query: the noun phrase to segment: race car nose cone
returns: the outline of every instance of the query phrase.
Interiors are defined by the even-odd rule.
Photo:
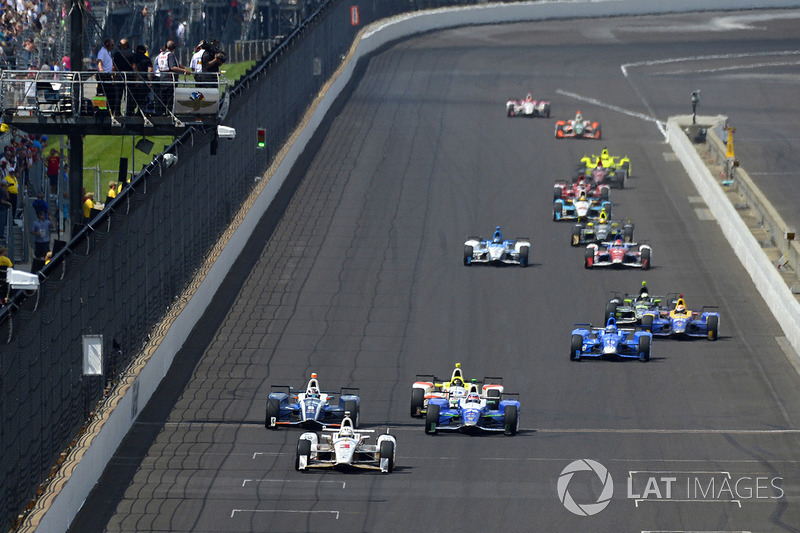
[[[479,417],[479,411],[475,410],[465,410],[463,413],[464,423],[468,426],[474,426],[478,423]]]
[[[335,456],[336,464],[351,464],[352,462],[354,453],[356,449],[356,442],[352,439],[343,439],[335,444]]]

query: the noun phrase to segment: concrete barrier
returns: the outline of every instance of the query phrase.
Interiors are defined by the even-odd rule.
[[[378,22],[363,30],[345,62],[317,100],[303,124],[261,180],[265,183],[246,204],[211,266],[207,270],[194,293],[185,296],[189,301],[167,326],[168,330],[152,352],[146,354],[137,373],[125,378],[125,385],[118,387],[112,409],[101,409],[91,433],[81,440],[62,467],[60,475],[64,481],[49,486],[25,519],[18,531],[48,533],[63,532],[72,521],[139,413],[166,374],[176,354],[185,341],[243,248],[257,222],[264,213],[331,105],[350,80],[357,60],[394,41],[425,32],[466,25],[491,24],[549,19],[661,14],[710,10],[728,11],[738,9],[799,7],[800,0],[727,0],[723,5],[717,0],[582,0],[573,1],[531,2],[512,4],[490,4],[458,9],[442,9],[411,13]],[[758,254],[754,251],[746,260],[760,266]],[[767,288],[774,286],[766,279],[756,284]],[[698,166],[690,175],[702,172]],[[775,298],[786,297],[782,291]],[[681,133],[670,137],[686,137]],[[739,228],[748,237],[749,231]]]
[[[800,305],[774,265],[769,260],[752,234],[722,190],[720,185],[699,155],[691,141],[682,129],[691,123],[691,116],[671,117],[667,122],[668,141],[674,152],[720,226],[725,236],[761,295],[767,303],[795,351],[800,352]],[[708,124],[724,122],[726,117],[698,117],[698,123]]]

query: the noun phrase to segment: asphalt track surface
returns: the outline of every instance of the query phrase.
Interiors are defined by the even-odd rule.
[[[701,87],[701,114],[760,112],[760,128],[779,111],[776,100],[796,107],[797,71],[775,52],[797,49],[800,21],[793,12],[757,12],[742,16],[771,14],[747,29],[735,24],[737,14],[711,14],[530,23],[445,30],[400,42],[372,57],[296,170],[289,188],[265,219],[155,397],[140,416],[70,531],[347,531],[647,531],[800,531],[800,377],[781,347],[782,333],[653,121],[690,112],[690,92]],[[298,429],[264,429],[265,398],[274,383],[303,387],[310,372],[318,372],[323,388],[360,387],[362,426],[382,430],[389,425],[399,441],[394,474],[293,471]],[[569,247],[570,224],[552,222],[552,186],[585,153],[599,153],[602,148],[632,157],[634,175],[625,191],[611,191],[615,215],[634,219],[637,239],[652,244],[654,268],[648,272],[584,270],[582,249]],[[600,322],[611,291],[635,292],[643,278],[655,293],[683,292],[690,307],[718,305],[722,318],[719,342],[655,340],[651,362],[568,361],[569,334],[575,322]],[[424,435],[421,421],[409,417],[410,387],[417,373],[447,374],[460,361],[468,377],[503,376],[507,390],[521,393],[521,432],[516,436]],[[594,516],[575,516],[559,501],[558,477],[571,462],[586,458],[605,466],[614,482],[613,498]],[[488,236],[500,224],[508,237],[530,237],[532,267],[462,267],[464,236]],[[577,110],[602,123],[602,141],[555,140],[555,118],[571,118]],[[553,119],[507,119],[503,103],[528,91],[552,101]],[[582,470],[565,486],[577,505],[596,503],[603,485],[596,474]],[[769,170],[774,151],[741,147]],[[733,53],[764,54],[730,61],[716,56]],[[745,133],[751,124],[748,116],[735,122]]]

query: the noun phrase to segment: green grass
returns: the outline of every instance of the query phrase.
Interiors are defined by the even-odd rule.
[[[133,149],[134,143],[142,137],[120,136],[88,136],[84,136],[84,168],[83,177],[83,184],[87,192],[94,192],[96,201],[104,201],[109,181],[118,181],[119,158],[128,158],[128,171],[134,170],[138,172],[145,166],[151,162],[154,156],[162,152],[164,148],[172,143],[174,138],[169,136],[153,137],[146,137],[155,144],[149,155]],[[256,64],[255,60],[241,63],[225,64],[223,71],[231,86],[250,68]],[[52,135],[42,150],[45,159],[51,148],[59,149],[59,139]],[[98,171],[99,175],[100,191],[96,190]]]

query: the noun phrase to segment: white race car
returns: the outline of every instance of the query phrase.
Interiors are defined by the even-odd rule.
[[[526,238],[518,238],[514,240],[504,240],[499,226],[497,226],[492,239],[483,239],[479,237],[468,237],[464,245],[463,265],[468,266],[476,263],[517,264],[522,267],[526,267],[529,263],[530,240]]]
[[[524,99],[518,100],[509,99],[506,105],[508,117],[522,116],[533,117],[541,116],[546,117],[550,117],[550,102],[542,100],[534,100],[529,92]]]
[[[324,429],[321,436],[314,432],[307,432],[302,434],[298,442],[295,469],[302,472],[310,468],[357,468],[378,470],[383,473],[391,473],[394,469],[396,457],[396,438],[388,432],[379,436],[375,445],[365,444],[372,430],[354,430],[353,423],[350,417],[346,414],[339,429]]]

